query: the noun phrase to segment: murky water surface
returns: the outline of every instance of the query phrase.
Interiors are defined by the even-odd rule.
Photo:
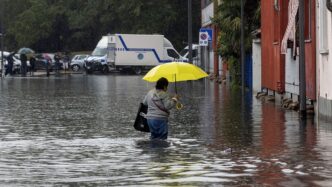
[[[168,142],[150,142],[148,134],[136,131],[132,127],[139,102],[153,85],[142,81],[140,76],[114,75],[105,76],[97,75],[71,75],[73,76],[22,78],[7,78],[0,81],[0,186],[210,186],[332,186],[332,124],[312,120],[300,121],[296,112],[285,111],[270,103],[263,103],[257,100],[248,92],[244,104],[239,94],[223,86],[207,81],[196,81],[192,83],[182,83],[178,85],[182,102],[185,107],[179,111],[173,111],[170,120],[170,133]]]

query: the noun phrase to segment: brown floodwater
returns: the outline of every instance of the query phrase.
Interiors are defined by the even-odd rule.
[[[263,103],[248,92],[243,99],[240,92],[231,90],[228,86],[216,84],[207,80],[177,83],[178,90],[184,109],[171,111],[169,137],[167,141],[149,141],[149,134],[135,131],[133,125],[139,103],[153,84],[144,82],[141,76],[114,74],[106,76],[100,75],[82,75],[50,77],[13,77],[0,80],[0,186],[7,186],[332,186],[332,124],[315,119],[299,120],[297,112],[285,110],[274,103]],[[174,92],[173,85],[170,85],[170,92]]]

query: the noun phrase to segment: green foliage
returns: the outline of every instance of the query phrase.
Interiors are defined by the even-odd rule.
[[[127,33],[148,34],[157,33],[165,35],[174,45],[178,49],[183,48],[186,44],[182,43],[187,40],[187,1],[179,0],[145,1],[147,0],[65,0],[0,0],[5,6],[5,16],[6,44],[7,48],[14,49],[24,46],[31,47],[38,51],[77,50],[92,50],[101,36],[110,33]],[[198,36],[198,32],[200,25],[200,0],[195,0],[193,3],[193,36]]]
[[[232,84],[235,85],[240,84],[240,76],[241,68],[240,64],[241,52],[241,40],[240,42],[241,34],[241,0],[223,0],[221,4],[218,8],[216,16],[213,21],[219,27],[220,31],[218,38],[218,52],[223,58],[227,60],[232,78]],[[244,23],[245,27],[245,48],[246,52],[251,52],[251,43],[252,41],[251,32],[259,27],[260,21],[260,5],[258,0],[245,0],[245,13],[244,17],[245,17]]]
[[[237,88],[241,83],[241,74],[240,76],[241,68],[240,63],[237,62],[239,62],[238,59],[232,56],[231,55],[228,59],[228,64],[230,69],[230,73],[232,78],[231,83],[232,88]]]

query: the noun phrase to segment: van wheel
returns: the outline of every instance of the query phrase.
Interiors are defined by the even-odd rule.
[[[109,69],[108,65],[103,65],[102,68],[102,72],[105,73],[109,73]]]
[[[134,67],[133,70],[136,75],[141,75],[142,73],[142,68],[140,67]]]

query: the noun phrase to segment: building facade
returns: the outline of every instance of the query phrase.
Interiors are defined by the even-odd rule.
[[[332,2],[329,0],[317,0],[316,4],[317,16],[317,77],[317,81],[318,87],[317,92],[318,106],[317,106],[320,117],[326,118],[332,121],[332,54],[331,56],[332,50],[332,14],[328,7],[331,9],[331,6]]]
[[[220,75],[221,69],[222,68],[221,64],[221,60],[218,55],[217,50],[217,42],[218,30],[217,26],[212,23],[212,19],[214,16],[216,12],[217,8],[221,1],[219,0],[201,0],[201,21],[202,28],[208,28],[212,29],[212,39],[211,43],[210,41],[208,47],[202,47],[201,50],[202,57],[201,58],[204,67],[203,67],[208,73],[212,73],[215,75]]]
[[[298,0],[266,0],[261,2],[261,22],[262,70],[262,88],[267,89],[269,93],[275,95],[277,100],[283,98],[287,97],[295,101],[299,100],[299,66],[298,59],[299,57],[298,40],[296,22],[298,10]],[[316,0],[305,0],[305,45],[306,87],[306,93],[307,99],[313,103],[316,101],[316,19]],[[296,13],[295,14],[293,21],[292,20],[292,12]],[[291,33],[294,33],[292,41]]]

